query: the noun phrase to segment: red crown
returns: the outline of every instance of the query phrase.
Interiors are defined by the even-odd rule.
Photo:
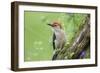
[[[53,24],[53,26],[60,26],[60,28],[62,28],[61,23],[57,21],[54,21]]]

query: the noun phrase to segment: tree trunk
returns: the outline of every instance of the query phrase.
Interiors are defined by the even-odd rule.
[[[56,51],[55,54],[57,54],[56,60],[59,59],[57,60],[68,59],[75,59],[79,58],[80,53],[85,50],[87,50],[87,49],[90,45],[90,18],[89,14],[86,18],[85,23],[84,21],[83,27],[80,31],[80,33],[76,36],[78,37],[75,37],[72,43],[69,43],[72,45],[68,46],[70,45],[64,46],[66,47],[61,50]]]

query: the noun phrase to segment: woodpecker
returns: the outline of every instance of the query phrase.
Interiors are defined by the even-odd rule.
[[[64,31],[61,25],[61,23],[60,23],[56,21],[57,22],[54,22],[50,24],[47,24],[52,27],[53,31],[53,38],[52,45],[53,43],[54,54],[52,60],[55,60],[57,56],[57,53],[54,53],[58,50],[60,50],[64,48],[66,41],[66,36]]]

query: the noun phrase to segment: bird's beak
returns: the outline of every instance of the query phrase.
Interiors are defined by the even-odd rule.
[[[46,25],[52,26],[52,24],[48,24]]]

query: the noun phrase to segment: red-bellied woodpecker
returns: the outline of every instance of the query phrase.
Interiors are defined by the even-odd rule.
[[[54,59],[57,57],[57,53],[56,55],[55,53],[56,50],[60,50],[64,48],[66,41],[66,36],[64,30],[62,28],[61,23],[60,23],[56,21],[57,22],[54,22],[50,24],[47,24],[53,28],[53,44],[54,54],[52,60],[56,60]]]

